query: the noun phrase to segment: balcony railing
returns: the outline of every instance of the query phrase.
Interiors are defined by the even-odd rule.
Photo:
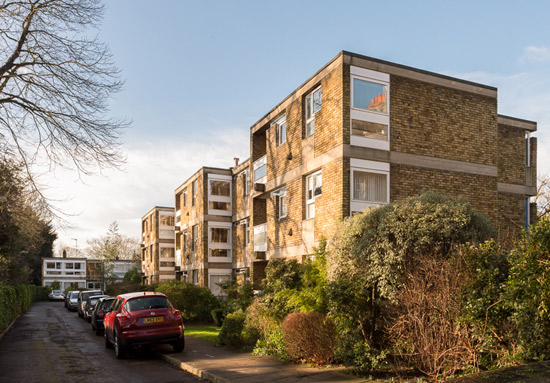
[[[257,252],[263,252],[267,251],[267,223],[259,225],[254,226],[254,251]]]

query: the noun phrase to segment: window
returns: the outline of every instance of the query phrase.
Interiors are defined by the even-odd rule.
[[[213,227],[209,230],[211,230],[211,242],[214,243],[228,243],[229,239],[229,229],[227,228],[223,228]]]
[[[192,250],[194,253],[197,249],[198,237],[198,226],[196,225],[195,224],[192,228]]]
[[[184,231],[183,234],[183,251],[186,252],[188,248],[188,240],[187,231]]]
[[[315,199],[322,194],[322,176],[321,171],[309,175],[306,179],[306,219],[315,218]]]
[[[187,205],[187,187],[183,192],[183,206],[186,207]]]
[[[244,228],[245,232],[245,244],[246,246],[250,244],[250,230],[248,220],[245,224]]]
[[[531,166],[530,161],[531,152],[530,141],[530,133],[528,132],[525,133],[525,137],[526,151],[525,149],[526,155],[526,163],[525,161],[526,167],[530,167]]]
[[[267,179],[266,174],[267,176],[267,157],[264,155],[263,157],[254,162],[253,166],[254,172],[253,174],[254,178],[254,182],[263,183],[265,183]]]
[[[376,173],[354,170],[353,173],[353,200],[378,203],[388,203],[388,195],[387,174]]]
[[[230,197],[230,191],[230,181],[210,180],[210,195]]]
[[[249,169],[247,169],[243,172],[242,176],[243,184],[244,196],[248,196],[250,192],[250,180]]]
[[[198,192],[198,180],[195,180],[192,185],[192,191],[193,195],[192,196],[192,206],[194,206],[196,205],[196,201]]]
[[[211,249],[211,254],[209,254],[213,257],[228,257],[229,255],[229,250],[227,249]]]
[[[72,263],[66,263],[65,266],[66,269],[72,269],[74,268],[74,264]]]
[[[174,217],[171,215],[160,215],[160,225],[163,226],[174,226]]]
[[[363,80],[357,78],[353,78],[353,108],[357,108],[375,112],[387,113],[387,85]]]
[[[79,263],[75,263],[74,265],[74,269],[81,269],[81,264]]]
[[[321,86],[308,95],[305,102],[306,118],[306,123],[305,136],[308,137],[315,133],[315,113],[321,109]]]
[[[286,116],[284,116],[278,120],[274,123],[276,130],[276,138],[277,146],[279,146],[286,142]]]
[[[173,248],[165,247],[161,247],[160,250],[160,257],[163,258],[174,258],[174,250]]]
[[[218,210],[231,211],[231,203],[227,202],[215,201],[210,201],[209,204],[209,209],[212,210]]]
[[[286,217],[287,213],[287,202],[286,191],[286,187],[282,187],[277,193],[276,192],[277,200],[278,217],[282,218]]]
[[[199,284],[198,271],[199,270],[193,270],[193,282],[196,286],[197,285]]]
[[[53,262],[47,262],[46,267],[51,269],[55,269],[55,263]]]

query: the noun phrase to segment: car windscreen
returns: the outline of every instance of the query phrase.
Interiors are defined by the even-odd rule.
[[[127,302],[126,306],[126,310],[130,312],[134,311],[150,309],[165,308],[169,308],[168,302],[165,297],[157,296],[151,296],[147,297],[141,297],[132,299]]]
[[[87,298],[94,295],[98,295],[100,293],[97,291],[88,291],[90,292],[86,292],[82,293],[82,301],[86,301]]]
[[[101,304],[101,308],[104,309],[109,309],[112,305],[114,301],[114,299],[110,299],[108,300],[103,300]]]
[[[77,299],[78,297],[79,292],[77,291],[73,292],[72,291],[69,297],[72,299]]]

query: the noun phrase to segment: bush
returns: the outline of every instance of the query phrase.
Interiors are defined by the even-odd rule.
[[[286,350],[291,357],[295,360],[299,360],[320,365],[329,363],[333,360],[336,341],[335,327],[332,321],[322,314],[315,312],[297,312],[288,315],[283,322],[282,329]]]
[[[209,289],[181,281],[171,281],[160,283],[155,291],[164,293],[176,308],[181,311],[182,316],[184,320],[188,321],[207,322],[211,322],[211,311],[220,307],[220,303],[216,297],[214,297]]]
[[[213,309],[211,312],[212,319],[213,319],[215,326],[220,327],[222,326],[225,316],[225,310],[221,308],[216,308],[218,309]]]
[[[36,298],[36,287],[33,285],[19,285],[15,287],[11,286],[0,286],[0,333],[4,331],[11,323],[15,319],[30,309],[32,303]]]
[[[219,334],[217,339],[216,344],[221,345],[228,345],[234,347],[240,347],[243,343],[242,333],[244,328],[245,314],[241,311],[236,311],[238,312],[231,313],[227,315],[223,322],[222,328]]]

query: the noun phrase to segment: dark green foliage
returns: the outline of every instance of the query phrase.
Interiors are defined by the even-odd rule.
[[[301,287],[301,271],[300,264],[294,259],[289,260],[282,258],[271,260],[265,269],[266,277],[264,281],[264,292],[267,294],[275,293],[287,289],[297,289]]]
[[[141,275],[139,271],[138,270],[136,265],[133,265],[131,269],[126,272],[124,276],[124,282],[130,284],[139,284],[141,281]]]
[[[217,339],[216,344],[221,345],[228,345],[234,347],[240,347],[243,343],[243,339],[242,335],[244,327],[245,318],[245,314],[241,311],[236,311],[238,312],[231,313],[227,315],[223,322],[222,328],[219,334]]]
[[[536,225],[531,226],[530,231],[517,245],[510,255],[510,275],[506,287],[505,299],[513,313],[511,319],[513,326],[512,339],[517,340],[521,359],[528,360],[542,360],[550,358],[550,224],[550,217],[542,217]]]
[[[243,281],[242,283],[238,283],[236,279],[232,279],[228,281],[221,284],[222,291],[225,293],[226,302],[225,306],[225,310],[226,314],[240,310],[244,312],[251,303],[254,296],[253,286],[247,281]]]
[[[37,296],[36,291],[36,287],[33,285],[24,285],[12,286],[4,285],[0,287],[0,334],[9,326],[12,321],[30,309],[32,302],[34,302]]]
[[[211,312],[212,319],[215,325],[215,326],[220,327],[222,326],[224,318],[225,318],[225,310],[221,308],[215,308],[217,309],[213,309]]]
[[[188,321],[209,322],[211,319],[211,311],[220,306],[220,302],[214,297],[209,289],[180,281],[161,282],[155,290],[166,294],[169,299],[175,307],[180,310],[184,320]]]

